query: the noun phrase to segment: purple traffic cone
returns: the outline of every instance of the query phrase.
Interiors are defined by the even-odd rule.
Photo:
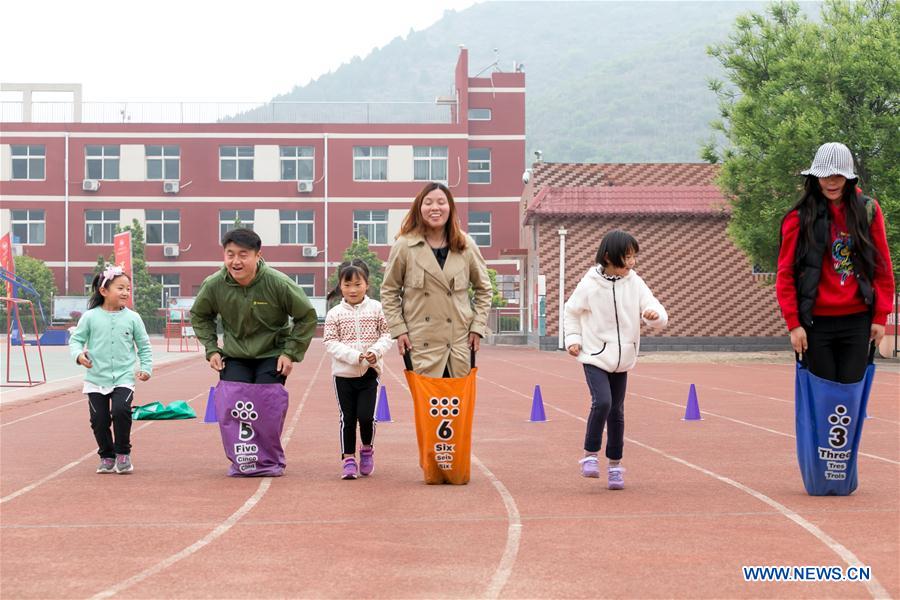
[[[534,389],[532,407],[529,422],[546,422],[547,420],[543,404],[541,390],[539,385],[536,385]]]
[[[214,399],[215,387],[210,387],[204,420],[203,423],[217,423],[217,416]]]
[[[381,386],[376,407],[376,413],[375,417],[377,422],[381,423],[388,422],[392,422],[385,386]]]
[[[702,420],[700,413],[697,394],[695,385],[691,383],[685,414],[682,420],[688,421],[695,420]]]

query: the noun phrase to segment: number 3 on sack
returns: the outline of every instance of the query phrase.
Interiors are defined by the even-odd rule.
[[[452,421],[447,419],[443,419],[437,429],[437,436],[441,439],[446,441],[452,438],[454,433],[450,425]]]

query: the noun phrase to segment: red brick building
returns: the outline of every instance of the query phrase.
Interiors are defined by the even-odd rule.
[[[536,163],[523,196],[525,235],[523,245],[528,251],[525,286],[531,317],[531,341],[548,350],[561,347],[559,302],[568,298],[585,272],[592,266],[601,237],[610,229],[622,229],[634,235],[640,246],[636,269],[670,313],[668,329],[656,336],[647,329],[642,349],[714,350],[786,348],[786,335],[769,276],[754,274],[750,261],[727,237],[728,205],[713,182],[718,167],[706,164],[570,164]]]
[[[114,227],[140,221],[147,235],[146,257],[150,272],[165,285],[164,296],[194,296],[203,279],[221,265],[220,236],[237,221],[254,228],[263,238],[263,255],[270,264],[294,278],[310,296],[324,297],[326,279],[354,238],[365,235],[374,251],[384,260],[414,195],[430,180],[446,182],[456,198],[462,225],[477,241],[489,265],[512,280],[517,274],[517,261],[501,256],[503,249],[517,246],[525,141],[525,74],[494,72],[478,78],[468,77],[468,53],[462,48],[456,63],[453,92],[430,103],[278,103],[252,108],[176,103],[166,105],[81,103],[79,89],[72,104],[34,102],[29,88],[20,103],[3,102],[0,122],[0,236],[10,231],[18,251],[45,261],[52,268],[60,293],[82,294],[99,255],[110,256]],[[218,117],[203,111],[218,108]]]

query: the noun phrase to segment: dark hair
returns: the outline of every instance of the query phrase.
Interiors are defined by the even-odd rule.
[[[88,302],[88,308],[92,309],[103,305],[104,299],[99,289],[102,287],[108,290],[113,281],[114,281],[120,277],[127,277],[130,282],[130,277],[125,273],[120,274],[105,282],[105,284],[101,286],[101,283],[103,279],[103,274],[102,272],[95,275],[91,284],[91,295]]]
[[[244,228],[239,228],[228,231],[222,238],[222,247],[225,248],[229,243],[233,243],[240,247],[259,252],[261,248],[261,238],[252,229]]]
[[[856,180],[849,180],[845,182],[841,201],[846,220],[847,230],[853,242],[850,248],[852,255],[857,258],[864,275],[870,278],[874,270],[876,250],[869,234],[868,222],[865,205],[857,191]],[[831,202],[823,195],[818,176],[806,176],[803,193],[798,201],[788,212],[798,211],[801,234],[798,238],[798,254],[802,255],[807,253],[814,243],[813,228],[817,213],[817,204]]]
[[[459,225],[454,198],[448,187],[440,183],[429,181],[415,197],[413,203],[403,221],[397,237],[411,233],[425,234],[425,225],[422,218],[421,209],[424,199],[429,193],[437,189],[441,190],[445,195],[448,201],[449,209],[448,221],[445,225],[445,233],[450,250],[461,252],[466,249],[466,238]]]
[[[630,252],[637,254],[639,251],[639,246],[637,240],[632,236],[626,232],[621,230],[610,230],[603,238],[601,242],[596,255],[595,262],[604,267],[611,265],[620,268],[625,267],[625,257]]]
[[[351,281],[356,277],[363,279],[368,285],[369,277],[369,270],[368,265],[361,259],[355,258],[350,261],[342,262],[338,267],[337,274],[337,282],[335,288],[329,292],[325,300],[329,302],[338,297],[342,297],[340,285],[342,281]]]

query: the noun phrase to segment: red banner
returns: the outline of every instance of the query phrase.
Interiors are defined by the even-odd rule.
[[[131,232],[127,231],[114,235],[114,263],[123,268],[124,273],[131,279],[132,294],[129,298],[129,308],[134,308],[134,298],[135,288],[133,279],[132,264],[132,253]]]
[[[0,266],[11,274],[15,274],[14,256],[9,232],[0,239]],[[13,285],[4,283],[2,287],[5,296],[15,296]]]

